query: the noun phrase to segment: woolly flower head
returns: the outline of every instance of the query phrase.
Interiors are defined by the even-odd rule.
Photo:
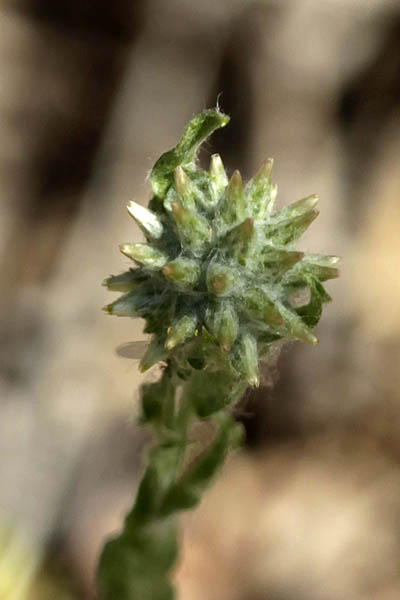
[[[147,243],[123,243],[119,249],[138,266],[118,275],[109,277],[104,283],[112,291],[125,292],[120,298],[104,308],[108,313],[119,316],[141,317],[146,321],[145,332],[152,334],[152,339],[141,363],[142,371],[161,360],[174,365],[183,379],[194,370],[226,371],[233,379],[242,380],[253,386],[259,383],[258,366],[259,358],[267,354],[271,344],[280,339],[296,339],[316,344],[317,340],[312,330],[320,319],[323,303],[331,300],[320,282],[337,276],[337,257],[303,253],[294,249],[294,245],[318,214],[316,207],[319,197],[312,195],[274,212],[277,189],[272,182],[272,159],[268,159],[250,181],[244,184],[237,169],[229,180],[219,155],[212,155],[208,172],[195,163],[199,146],[214,130],[227,124],[230,119],[218,110],[207,110],[192,118],[177,146],[160,157],[151,172],[150,179],[153,195],[148,209],[132,201],[127,209],[143,231]]]

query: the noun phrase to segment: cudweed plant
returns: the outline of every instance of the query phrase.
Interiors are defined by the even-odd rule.
[[[105,544],[98,567],[98,582],[101,600],[172,600],[175,596],[169,577],[178,556],[177,513],[195,506],[230,448],[237,446],[242,438],[242,430],[232,417],[231,410],[247,388],[259,385],[259,364],[278,340],[302,340],[316,345],[317,339],[312,330],[319,321],[324,303],[331,300],[321,283],[337,276],[338,257],[304,253],[293,248],[294,244],[317,216],[317,196],[312,195],[277,211],[273,209],[278,188],[271,182],[273,160],[268,159],[245,186],[238,170],[228,178],[220,157],[213,154],[208,172],[197,165],[196,156],[201,143],[216,129],[227,125],[230,118],[216,109],[202,112],[190,121],[176,147],[162,155],[151,171],[150,180],[153,196],[147,209],[132,201],[127,209],[145,235],[147,243],[124,243],[120,251],[134,262],[133,268],[104,280],[108,290],[124,294],[104,308],[107,313],[118,316],[144,318],[151,339],[140,365],[142,372],[161,362],[162,368],[159,381],[143,384],[140,391],[142,424],[152,427],[154,439],[133,507],[126,517],[121,534]],[[189,436],[193,425],[204,420],[213,424],[213,435],[208,446],[200,451]]]

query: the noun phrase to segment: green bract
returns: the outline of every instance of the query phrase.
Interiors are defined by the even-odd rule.
[[[292,247],[318,214],[316,207],[319,197],[312,195],[274,213],[277,188],[272,182],[272,159],[267,160],[251,180],[244,185],[240,173],[236,169],[229,180],[219,155],[212,155],[209,170],[203,170],[196,162],[196,152],[201,142],[214,130],[227,124],[229,118],[217,110],[206,110],[189,123],[177,147],[161,156],[151,172],[150,181],[154,195],[147,209],[131,201],[127,209],[146,235],[147,243],[124,243],[120,250],[136,264],[126,273],[106,279],[105,284],[110,290],[126,292],[123,296],[105,307],[105,311],[118,316],[143,317],[146,321],[145,332],[153,334],[152,346],[164,346],[165,351],[147,354],[141,365],[146,370],[161,359],[175,364],[178,369],[206,368],[210,370],[229,369],[234,380],[245,377],[250,385],[258,385],[258,358],[265,355],[271,343],[282,338],[303,340],[314,344],[318,341],[312,331],[320,317],[323,303],[331,300],[320,283],[337,275],[337,256],[305,255]]]
[[[140,366],[144,372],[159,361],[164,365],[160,380],[141,386],[141,422],[151,427],[158,443],[152,447],[133,507],[127,516],[121,533],[105,545],[98,568],[99,593],[102,600],[171,600],[175,597],[170,577],[178,552],[176,514],[195,505],[228,451],[240,442],[242,431],[230,414],[230,406],[239,399],[248,385],[257,386],[259,382],[259,359],[267,355],[272,344],[278,340],[298,339],[314,344],[318,341],[312,330],[320,319],[323,304],[330,300],[321,282],[337,276],[338,257],[305,254],[292,247],[317,215],[317,196],[310,196],[274,213],[277,188],[272,182],[272,160],[268,159],[245,186],[238,170],[228,179],[220,156],[212,155],[208,172],[195,163],[199,145],[215,130],[228,124],[229,118],[218,110],[206,110],[192,119],[177,146],[160,157],[150,175],[153,196],[147,209],[131,201],[127,209],[146,236],[146,243],[123,243],[119,249],[135,264],[127,272],[107,278],[104,283],[110,291],[124,293],[104,309],[117,316],[140,317],[146,321],[145,331],[152,336]],[[213,433],[205,450],[192,438],[193,425],[204,418],[208,420]]]

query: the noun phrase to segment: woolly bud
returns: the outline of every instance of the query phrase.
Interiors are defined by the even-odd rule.
[[[193,315],[186,315],[173,324],[169,329],[167,333],[167,338],[165,344],[165,349],[170,350],[179,344],[194,336],[196,331],[197,321],[198,321],[196,316],[192,314]]]
[[[198,280],[200,276],[200,265],[194,260],[183,258],[178,258],[173,261],[165,265],[162,269],[162,271],[165,277],[170,280],[181,286],[193,286]]]
[[[108,290],[113,291],[126,292],[134,290],[138,285],[146,279],[146,277],[141,270],[137,269],[130,269],[130,270],[121,274],[115,276],[111,276],[107,278],[103,281],[102,285],[108,288]]]
[[[127,243],[120,245],[120,252],[140,265],[151,268],[160,268],[167,262],[168,258],[165,254],[156,248],[150,245],[141,243],[132,244],[131,243]]]
[[[284,322],[283,318],[278,308],[268,295],[266,289],[260,286],[260,287],[249,288],[246,292],[243,301],[243,305],[244,309],[250,318],[258,320],[267,325],[276,327],[280,327]]]
[[[241,174],[238,170],[235,170],[225,190],[225,193],[220,208],[220,218],[223,224],[227,226],[234,225],[239,222],[243,221],[246,217],[246,205]]]
[[[310,212],[316,207],[319,201],[319,196],[316,194],[312,194],[283,208],[272,216],[271,222],[281,222],[290,219],[290,220]]]
[[[239,264],[245,264],[249,246],[254,234],[254,219],[249,217],[228,232],[221,244],[224,249],[226,249],[226,254],[230,257],[234,257]]]
[[[217,340],[221,348],[225,352],[229,352],[238,334],[239,328],[239,320],[235,310],[230,302],[226,301],[222,301],[215,306],[211,305],[208,309],[206,315],[206,323],[211,333]]]
[[[337,256],[324,255],[316,254],[307,254],[306,257],[306,261],[309,263],[327,267],[332,267],[337,266],[341,262],[341,258]]]
[[[223,195],[225,189],[228,184],[228,178],[225,171],[223,163],[220,156],[218,154],[214,154],[211,158],[209,171],[210,177],[210,190],[214,203],[218,202]]]
[[[289,244],[297,240],[306,230],[319,214],[318,210],[310,210],[301,214],[297,214],[292,218],[288,216],[286,219],[281,219],[278,213],[276,221],[275,218],[271,224],[267,225],[264,230],[266,239],[274,244],[283,245]]]
[[[238,287],[238,274],[237,270],[214,261],[209,264],[206,276],[207,282],[207,287],[210,293],[212,293],[218,296],[223,296],[229,294],[233,289]]]
[[[174,177],[175,189],[183,206],[189,210],[196,210],[196,207],[207,210],[210,208],[211,202],[210,201],[196,184],[195,182],[191,180],[185,172],[182,167],[178,166],[174,171]]]
[[[282,303],[278,302],[279,311],[283,319],[284,319],[288,334],[292,337],[314,345],[318,344],[318,339],[307,326],[300,317],[291,310],[284,306]]]
[[[118,316],[141,317],[149,310],[153,310],[158,306],[159,298],[156,294],[152,293],[148,290],[139,290],[141,289],[125,294],[112,303],[105,306],[103,309],[107,313]]]
[[[180,202],[173,202],[171,206],[175,221],[181,241],[190,247],[195,255],[200,255],[203,251],[206,244],[210,242],[211,238],[211,229],[206,218],[194,211],[189,211]]]
[[[255,387],[259,385],[258,355],[257,348],[257,343],[254,337],[250,334],[246,334],[241,337],[236,346],[236,350],[239,364],[240,371],[243,372],[249,385]]]
[[[271,181],[273,165],[273,159],[268,158],[261,166],[255,175],[246,186],[245,192],[247,197],[251,202],[251,214],[258,220],[265,220],[272,211],[275,198],[271,194]]]
[[[151,239],[159,239],[163,233],[163,226],[159,218],[155,213],[131,200],[127,207],[129,213],[135,220],[144,233]]]
[[[186,209],[191,210],[195,209],[195,201],[191,181],[184,171],[182,167],[178,166],[174,171],[174,176],[175,188],[180,200],[182,204]]]
[[[282,273],[291,268],[304,258],[304,252],[290,251],[270,246],[266,246],[262,251],[260,258],[260,262],[261,262],[268,275]]]
[[[311,274],[321,281],[337,278],[339,275],[339,270],[333,267],[339,264],[340,258],[336,256],[308,255],[305,255],[303,262],[304,270]]]

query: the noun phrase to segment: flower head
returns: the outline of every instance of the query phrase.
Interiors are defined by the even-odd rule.
[[[299,339],[316,345],[317,339],[312,330],[320,319],[323,303],[330,300],[321,282],[338,276],[337,257],[303,253],[295,249],[295,244],[317,215],[318,196],[312,195],[277,211],[273,210],[278,188],[272,183],[272,159],[267,159],[251,180],[244,184],[240,173],[236,169],[229,180],[219,154],[212,155],[208,171],[203,169],[195,162],[198,147],[216,128],[225,126],[230,119],[218,110],[207,110],[192,118],[177,146],[160,157],[150,175],[153,196],[147,209],[131,201],[127,209],[145,235],[147,243],[125,243],[120,246],[121,252],[133,261],[135,267],[124,273],[107,278],[104,283],[112,291],[125,292],[120,298],[105,307],[106,312],[119,316],[142,317],[146,322],[145,331],[153,336],[141,365],[143,371],[160,360],[173,362],[183,377],[194,369],[224,370],[253,386],[259,384],[258,362],[276,340]]]

